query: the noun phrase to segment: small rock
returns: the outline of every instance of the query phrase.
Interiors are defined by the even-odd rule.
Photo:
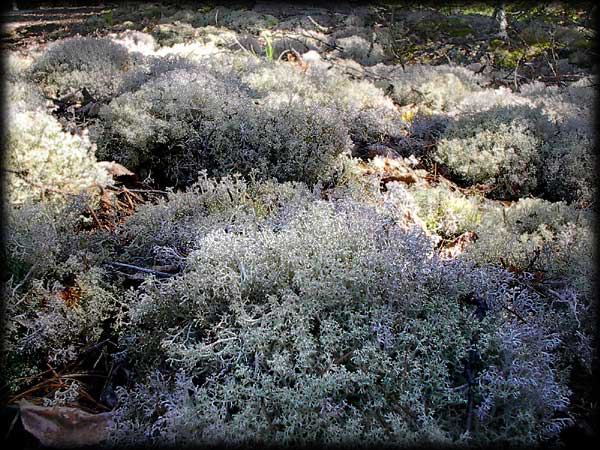
[[[478,62],[476,62],[466,66],[466,68],[476,73],[481,71],[484,65]]]
[[[317,62],[321,60],[321,56],[320,55],[317,51],[313,50],[310,50],[302,54],[302,59],[307,62],[311,63],[312,62]]]
[[[571,72],[573,68],[571,63],[570,63],[569,59],[563,58],[565,59],[559,59],[556,64],[556,68],[557,72],[562,74],[565,73],[569,73]]]
[[[578,50],[570,54],[569,57],[568,62],[572,65],[585,66],[589,65],[590,61],[590,57],[585,52],[581,51]]]

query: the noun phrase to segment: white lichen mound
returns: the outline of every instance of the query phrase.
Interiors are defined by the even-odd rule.
[[[49,113],[42,109],[32,110],[21,110],[14,108],[9,108],[7,116],[8,133],[7,148],[7,165],[8,201],[13,204],[20,204],[45,198],[63,198],[67,195],[77,193],[97,185],[103,186],[111,179],[106,172],[97,166],[93,147],[86,133],[77,136],[64,131],[60,123]]]

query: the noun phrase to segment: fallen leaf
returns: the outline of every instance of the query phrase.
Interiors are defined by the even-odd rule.
[[[60,297],[70,309],[75,308],[79,303],[81,295],[81,289],[77,286],[73,286],[62,290],[58,293]]]
[[[400,174],[387,177],[383,177],[381,180],[382,186],[390,182],[399,182],[407,184],[413,184],[418,182],[418,178],[415,174],[411,173],[400,173]]]
[[[132,177],[137,176],[132,172],[122,165],[113,161],[101,161],[96,163],[98,167],[105,169],[108,173],[114,177],[121,177],[125,176]]]
[[[68,448],[97,445],[107,438],[112,417],[111,413],[92,414],[73,407],[47,407],[37,406],[25,400],[19,402],[21,420],[25,429],[40,441],[43,446],[54,448]]]

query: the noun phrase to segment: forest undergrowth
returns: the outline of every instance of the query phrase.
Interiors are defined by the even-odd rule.
[[[593,106],[598,82],[590,58],[595,28],[585,8],[545,4],[523,13],[518,4],[508,6],[509,35],[498,38],[493,12],[487,5],[409,8],[392,4],[319,7],[264,3],[242,5],[129,4],[88,16],[71,37],[67,29],[52,29],[41,43],[14,44],[4,49],[7,140],[4,174],[5,250],[2,404],[20,406],[24,426],[47,446],[84,443],[121,446],[250,445],[526,445],[561,442],[568,432],[587,433],[596,411],[590,384],[596,362],[595,175],[597,168]],[[31,418],[41,415],[59,428],[41,433]],[[64,420],[82,423],[65,434]]]

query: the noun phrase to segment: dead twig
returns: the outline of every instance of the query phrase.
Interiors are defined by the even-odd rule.
[[[259,401],[262,415],[264,416],[269,425],[269,429],[274,431],[279,430],[283,427],[282,426],[278,424],[277,425],[273,423],[273,419],[266,409],[265,401],[261,398]]]
[[[259,58],[257,54],[254,52],[252,52],[247,49],[240,43],[236,37],[233,37],[233,39],[238,46],[244,51],[250,55],[253,56],[257,58]]]
[[[518,71],[519,65],[522,60],[524,57],[525,56],[521,56],[517,61],[515,66],[514,73],[514,81],[515,91],[517,91],[519,87],[518,82]]]
[[[97,227],[101,229],[109,229],[102,225],[102,224],[95,213],[92,208],[88,207],[87,209],[88,211],[91,215],[94,220]]]
[[[387,434],[392,433],[392,431],[393,431],[391,427],[383,417],[380,412],[380,408],[376,408],[374,411],[374,415],[375,417],[382,426],[386,432]]]
[[[322,375],[328,372],[334,365],[338,365],[349,357],[351,356],[354,351],[355,350],[350,350],[350,351],[341,356],[333,361],[332,362],[328,367],[321,371],[320,375]]]
[[[21,282],[16,285],[12,290],[12,296],[14,297],[17,291],[26,283],[28,279],[31,275],[36,267],[36,264],[34,263],[27,273],[21,281]],[[25,298],[21,298],[15,305],[15,307],[19,305],[23,300]]]
[[[324,32],[325,33],[329,32],[329,28],[323,26],[317,23],[311,16],[307,16],[307,17],[319,30]]]
[[[175,275],[172,274],[151,269],[141,267],[129,264],[116,262],[109,262],[108,265],[125,268],[133,270],[140,272],[152,274],[162,277],[171,277]]]
[[[527,323],[527,322],[520,314],[504,305],[501,305],[503,309],[504,309],[514,315],[520,320],[523,322],[521,323]]]
[[[553,72],[555,76],[557,84],[560,85],[562,84],[561,79],[560,72],[556,69],[558,69],[558,60],[555,49],[555,44],[554,33],[552,33],[551,38],[551,53],[554,63],[553,65],[550,65]]]
[[[340,46],[336,44],[331,44],[321,39],[311,35],[304,32],[298,33],[303,36],[308,38],[313,39],[321,43],[334,50],[338,50],[343,51],[343,47]]]
[[[53,390],[59,389],[64,386],[63,380],[73,380],[85,377],[95,377],[102,378],[106,376],[102,375],[89,373],[75,373],[64,375],[59,375],[51,368],[45,373],[51,372],[54,374],[54,378],[47,379],[42,381],[20,393],[15,395],[8,400],[6,404],[11,404],[20,399],[46,388],[55,389]]]

